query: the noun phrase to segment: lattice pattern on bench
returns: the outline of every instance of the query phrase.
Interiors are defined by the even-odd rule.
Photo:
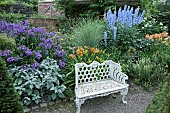
[[[93,65],[86,66],[88,65],[84,64],[80,64],[77,69],[78,80],[78,84],[87,83],[93,82],[96,81],[106,80],[110,79],[110,68],[111,68],[110,64],[104,64],[106,63],[100,64],[97,62],[93,62]]]
[[[77,113],[80,113],[80,108],[81,104],[83,104],[86,99],[93,98],[99,96],[105,96],[112,93],[120,92],[122,96],[122,99],[123,103],[127,103],[126,102],[124,99],[125,95],[127,95],[128,89],[128,84],[124,83],[126,82],[124,81],[128,79],[128,76],[122,72],[120,64],[114,62],[110,60],[108,60],[101,63],[101,64],[96,61],[94,61],[89,65],[88,65],[84,63],[79,63],[75,64],[76,83],[75,90],[76,95],[76,99]]]

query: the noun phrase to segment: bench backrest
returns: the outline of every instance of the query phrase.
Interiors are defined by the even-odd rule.
[[[76,63],[75,66],[76,83],[76,87],[81,84],[85,84],[94,82],[106,80],[113,79],[117,80],[115,79],[117,79],[117,75],[120,71],[121,73],[121,66],[117,63],[116,63],[111,60],[107,60],[102,63],[101,64],[96,61],[93,61],[92,63],[88,65],[85,63]]]

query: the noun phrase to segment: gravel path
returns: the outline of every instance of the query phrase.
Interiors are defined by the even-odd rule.
[[[120,101],[121,98],[120,95],[116,95],[116,98],[112,98],[114,97],[111,95],[105,97],[101,97],[88,100],[81,106],[81,113],[143,113],[145,109],[150,102],[155,93],[155,90],[148,92],[147,92],[140,87],[133,84],[133,82],[128,83],[130,84],[128,96],[127,94],[126,98],[127,104],[122,104]],[[70,101],[66,102],[63,102],[59,103],[47,108],[43,108],[32,111],[31,113],[75,113],[75,106],[74,101]]]

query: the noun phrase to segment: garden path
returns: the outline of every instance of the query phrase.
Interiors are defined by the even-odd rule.
[[[84,103],[81,107],[81,113],[143,113],[146,107],[147,107],[155,93],[156,90],[154,90],[147,92],[140,87],[135,85],[130,79],[129,86],[130,84],[128,96],[127,95],[126,99],[128,103],[127,105],[120,102],[120,95],[116,95],[116,98],[112,98],[114,97],[110,95],[109,96],[96,98],[89,100],[85,101],[85,105]],[[51,106],[47,108],[43,108],[37,109],[31,112],[32,113],[75,113],[75,106],[74,101],[69,101],[67,102],[62,102]]]

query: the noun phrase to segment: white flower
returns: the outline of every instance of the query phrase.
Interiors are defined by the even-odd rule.
[[[144,27],[141,28],[144,29]]]
[[[164,26],[164,29],[167,29],[167,26]]]
[[[152,27],[152,25],[149,25],[149,27]]]
[[[163,25],[162,21],[161,23],[160,21],[160,25]]]

